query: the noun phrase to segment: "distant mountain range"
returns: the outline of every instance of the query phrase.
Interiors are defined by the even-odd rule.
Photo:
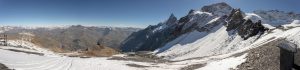
[[[99,46],[111,48],[118,50],[121,42],[128,36],[132,33],[137,31],[141,29],[140,28],[122,27],[96,27],[90,26],[90,27],[78,25],[71,25],[73,26],[59,27],[38,27],[34,28],[30,27],[24,27],[8,26],[4,26],[0,28],[2,32],[3,32],[8,35],[9,40],[20,40],[25,38],[23,37],[30,37],[28,41],[41,46],[42,47],[50,49],[54,51],[60,52],[75,51],[86,50],[90,48],[94,48]],[[27,35],[30,34],[29,36]]]

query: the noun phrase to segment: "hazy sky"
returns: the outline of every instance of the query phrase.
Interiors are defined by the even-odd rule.
[[[174,13],[176,17],[181,17],[187,14],[190,9],[200,9],[202,6],[220,2],[225,2],[235,8],[240,8],[246,12],[250,12],[254,10],[274,10],[272,9],[291,11],[299,13],[300,11],[300,0],[0,0],[0,25],[28,26],[51,26],[70,25],[74,25],[78,24],[90,26],[119,26],[124,27],[128,26],[135,27],[145,27],[149,25],[153,25],[163,21],[167,19],[171,13]]]

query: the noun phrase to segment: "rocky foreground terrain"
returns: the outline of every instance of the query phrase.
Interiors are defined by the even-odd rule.
[[[253,50],[246,51],[249,53],[247,57],[246,56],[246,61],[237,67],[238,69],[239,70],[280,70],[280,49],[274,45],[271,45],[275,43],[270,43],[270,44],[265,45],[261,47],[252,49]]]

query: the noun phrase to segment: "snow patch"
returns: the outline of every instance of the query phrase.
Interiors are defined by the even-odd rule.
[[[212,13],[199,11],[196,11],[192,14],[196,15],[197,14],[207,14],[211,16],[212,16]]]
[[[166,24],[163,24],[153,30],[152,33],[154,33],[158,31],[160,31],[168,27]]]
[[[251,21],[257,22],[259,20],[263,20],[263,18],[258,15],[254,13],[246,13],[246,16],[243,18],[247,20],[248,19],[253,20]]]
[[[220,17],[216,17],[218,18],[215,18],[211,20],[206,24],[209,24],[215,22],[219,19],[220,19]]]
[[[27,52],[29,50],[35,52],[43,53],[43,54],[51,56],[52,55],[54,55],[54,52],[51,51],[40,47],[30,42],[21,40],[8,40],[8,44],[9,46],[13,46],[17,48],[23,48],[28,49]]]
[[[281,25],[286,29],[290,27],[299,27],[300,25],[300,20],[295,20],[289,24]]]

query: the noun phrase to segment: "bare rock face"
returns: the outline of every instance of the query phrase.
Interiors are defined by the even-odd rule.
[[[175,14],[171,14],[169,18],[166,22],[166,25],[170,26],[174,25],[177,20],[177,18],[173,15]]]
[[[259,22],[254,23],[250,20],[246,20],[243,24],[244,25],[240,27],[238,31],[238,34],[243,38],[246,40],[247,39],[250,37],[251,37],[260,33],[263,34],[264,32],[264,31],[268,30],[268,29],[264,27],[261,23],[261,20],[257,21]]]
[[[227,31],[228,31],[238,28],[245,20],[243,18],[242,11],[241,13],[240,9],[233,9],[227,19],[228,22],[226,26],[227,26],[226,32]]]
[[[264,31],[268,30],[268,29],[264,27],[261,23],[261,20],[258,20],[258,21],[254,23],[252,20],[248,19],[246,20],[242,18],[244,18],[243,13],[239,10],[241,9],[233,9],[231,13],[226,20],[228,21],[227,26],[226,24],[227,28],[226,30],[229,31],[233,30],[237,31],[238,35],[239,35],[246,40],[247,39],[250,37],[254,36],[260,33],[263,34],[264,32]]]
[[[150,51],[154,50],[158,48],[169,40],[176,37],[172,36],[172,33],[171,33],[177,25],[178,26],[177,22],[178,22],[177,18],[172,14],[171,15],[166,22],[159,23],[158,25],[151,25],[144,29],[137,32],[132,33],[131,35],[124,40],[121,44],[121,51],[126,52],[144,51]]]

